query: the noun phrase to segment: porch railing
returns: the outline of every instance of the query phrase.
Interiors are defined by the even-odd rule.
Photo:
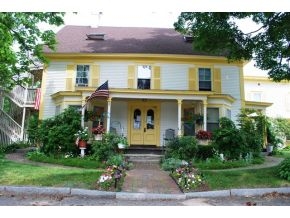
[[[18,85],[14,87],[11,92],[6,93],[12,100],[20,106],[23,107],[34,107],[36,95],[36,89],[34,88],[26,88],[22,86]]]
[[[10,140],[14,142],[21,139],[21,126],[16,122],[6,113],[1,109],[0,110],[0,118],[1,122],[0,123],[0,127],[2,134],[5,133],[10,139]]]

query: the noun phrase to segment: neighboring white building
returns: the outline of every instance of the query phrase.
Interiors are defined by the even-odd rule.
[[[260,76],[250,76],[246,75],[244,78],[244,84],[246,104],[251,106],[251,102],[260,102],[255,105],[266,105],[269,103],[273,103],[270,105],[266,108],[266,115],[270,117],[276,118],[280,117],[290,119],[290,82],[285,81],[277,82],[272,81],[266,76],[258,75]]]

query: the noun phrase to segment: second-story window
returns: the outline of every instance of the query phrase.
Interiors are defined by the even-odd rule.
[[[199,90],[202,91],[211,91],[211,69],[209,68],[199,68]]]
[[[141,65],[143,66],[138,66],[137,71],[138,75],[137,88],[140,89],[150,89],[151,79],[151,66],[147,65]]]
[[[88,82],[89,70],[89,65],[77,65],[76,83],[76,86],[88,86]]]

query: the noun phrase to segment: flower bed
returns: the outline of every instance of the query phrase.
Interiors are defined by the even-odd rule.
[[[96,189],[106,191],[121,191],[121,190],[125,175],[126,175],[125,170],[125,168],[116,166],[117,165],[112,165],[114,166],[108,166],[106,169],[106,170],[100,177],[96,183]]]
[[[202,175],[198,170],[198,169],[190,165],[185,165],[178,168],[171,172],[171,176],[175,181],[179,187],[183,192],[201,191],[205,191],[209,190],[209,188],[204,179]]]

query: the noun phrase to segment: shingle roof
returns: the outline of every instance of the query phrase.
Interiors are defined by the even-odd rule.
[[[58,43],[56,53],[128,53],[151,54],[175,54],[198,55],[206,55],[205,53],[193,51],[191,42],[185,42],[182,35],[173,29],[163,28],[126,27],[108,27],[102,26],[95,28],[88,26],[73,26],[69,25],[61,29],[56,36]],[[105,40],[88,40],[87,34],[93,34],[95,33],[105,33]],[[47,47],[43,50],[47,53],[53,53]]]

